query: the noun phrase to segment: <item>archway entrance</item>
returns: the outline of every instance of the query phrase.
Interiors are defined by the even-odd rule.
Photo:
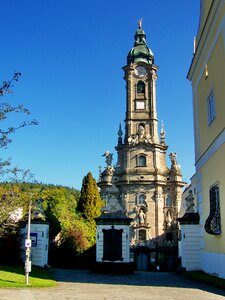
[[[134,250],[134,254],[136,270],[141,271],[168,271],[166,272],[174,271],[176,270],[178,263],[178,251],[177,247],[161,247],[153,249],[152,249],[145,247],[138,247]]]

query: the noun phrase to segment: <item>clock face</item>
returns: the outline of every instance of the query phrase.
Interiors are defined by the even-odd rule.
[[[148,71],[147,70],[144,66],[137,66],[135,69],[135,74],[140,77],[142,77],[146,75]]]
[[[145,102],[143,101],[136,101],[136,109],[143,109],[141,110],[145,109]]]

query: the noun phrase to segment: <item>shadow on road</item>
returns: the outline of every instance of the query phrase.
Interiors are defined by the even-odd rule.
[[[132,274],[104,274],[94,273],[90,271],[86,270],[75,270],[53,269],[53,275],[56,281],[60,282],[83,283],[97,284],[122,285],[142,286],[165,287],[183,288],[192,289],[197,289],[209,292],[218,295],[225,296],[225,290],[218,288],[181,276],[176,273],[160,272],[142,272],[138,271]]]

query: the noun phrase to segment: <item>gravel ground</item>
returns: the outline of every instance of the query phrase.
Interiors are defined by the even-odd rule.
[[[205,284],[180,276],[175,273],[151,272],[135,272],[134,274],[120,275],[96,274],[86,270],[71,270],[53,269],[53,274],[58,283],[56,287],[50,288],[46,288],[0,289],[0,300],[46,300],[83,299],[87,300],[96,299],[101,300],[105,299],[120,300],[133,299],[137,300],[142,299],[151,299],[184,300],[188,299],[205,300],[214,300],[225,299],[225,290],[209,286]]]

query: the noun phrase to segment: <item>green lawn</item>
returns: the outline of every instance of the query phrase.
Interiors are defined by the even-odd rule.
[[[50,273],[46,270],[42,268],[38,267],[32,266],[32,270],[29,274],[29,283],[27,286],[25,283],[25,279],[24,266],[20,265],[22,266],[0,266],[0,288],[13,288],[34,287],[51,287],[56,285],[56,283]]]

